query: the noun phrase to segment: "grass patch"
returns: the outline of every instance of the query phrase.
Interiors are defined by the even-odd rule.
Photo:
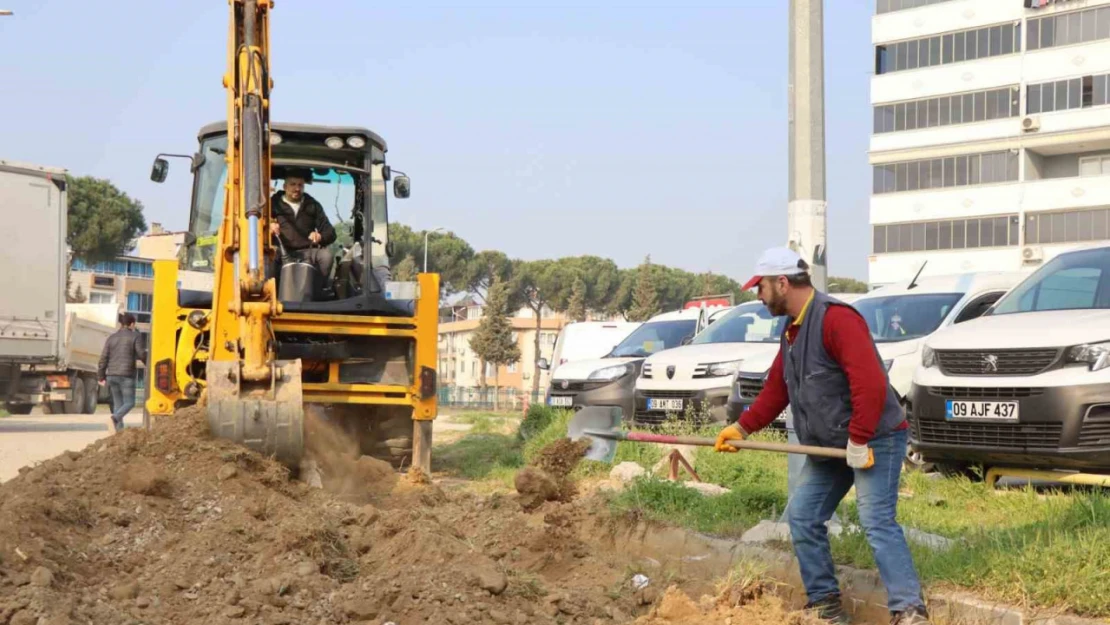
[[[433,470],[445,472],[452,476],[475,480],[493,479],[502,482],[507,475],[511,483],[511,474],[524,465],[519,442],[515,436],[499,434],[470,433],[458,441],[437,447],[433,453]]]
[[[785,494],[771,487],[757,484],[743,490],[732,491],[716,497],[707,497],[694,490],[670,481],[651,477],[640,477],[610,501],[611,510],[617,514],[637,512],[655,520],[693,529],[700,532],[727,537],[736,537],[776,509],[781,511],[786,501]]]
[[[471,412],[451,417],[452,422],[472,426],[470,432],[477,434],[485,434],[492,433],[509,434],[515,431],[520,419],[515,415],[480,412]]]

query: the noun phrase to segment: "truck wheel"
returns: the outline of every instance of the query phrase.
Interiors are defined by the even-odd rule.
[[[85,389],[86,387],[85,397],[84,414],[94,414],[97,408],[99,396],[99,383],[93,378],[85,377]]]
[[[34,404],[5,404],[4,409],[12,415],[27,415],[31,413]]]
[[[64,414],[65,411],[64,402],[58,401],[47,401],[42,404],[42,410],[44,415],[57,415]]]
[[[84,413],[86,388],[84,379],[78,376],[73,378],[71,383],[72,387],[71,390],[72,400],[64,402],[64,413],[74,415]]]

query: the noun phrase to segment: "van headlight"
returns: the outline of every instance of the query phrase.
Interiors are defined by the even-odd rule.
[[[937,362],[936,357],[935,350],[927,346],[924,346],[921,353],[921,363],[923,368],[930,368],[936,366]]]
[[[632,369],[631,365],[625,364],[612,366],[593,371],[587,378],[589,380],[614,381],[630,373]]]
[[[1102,342],[1098,343],[1085,344],[1072,347],[1067,351],[1066,361],[1069,363],[1080,364],[1087,364],[1090,371],[1098,371],[1110,366],[1110,342]]]
[[[706,371],[707,377],[720,377],[735,376],[739,369],[742,360],[731,361],[709,364]]]

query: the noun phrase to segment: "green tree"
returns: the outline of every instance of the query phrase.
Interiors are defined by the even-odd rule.
[[[410,255],[405,257],[402,261],[395,266],[392,271],[393,279],[402,282],[415,280],[417,275],[416,260]]]
[[[542,323],[544,309],[561,310],[566,308],[574,269],[568,259],[559,260],[515,261],[513,271],[515,288],[523,304],[531,310],[535,319],[534,338],[534,354],[532,384],[532,392],[535,396],[539,389],[540,371],[539,367]]]
[[[829,276],[827,280],[828,287],[827,291],[831,293],[866,293],[870,291],[866,282],[850,278]]]
[[[581,276],[577,276],[574,281],[566,312],[568,317],[574,321],[585,321],[587,316],[586,295],[586,286]]]
[[[428,238],[428,272],[440,274],[441,288],[444,296],[450,295],[468,290],[471,265],[474,255],[473,249],[468,243],[451,232],[431,234]],[[393,253],[390,257],[391,266],[396,267],[408,256],[421,261],[414,266],[417,272],[423,271],[424,243],[425,231],[415,231],[406,225],[397,223],[390,224],[389,238],[392,243]]]
[[[131,248],[135,239],[147,229],[142,204],[117,188],[108,180],[87,176],[83,177],[67,177],[68,227],[66,240],[74,257],[89,263],[109,261],[128,252]]]
[[[513,291],[511,284],[514,264],[503,252],[486,250],[475,254],[468,264],[467,277],[466,281],[468,290],[485,303],[490,288],[495,281],[505,282],[510,291],[508,302],[508,306],[512,311],[519,307],[520,303],[519,293]]]
[[[512,311],[509,306],[511,295],[511,285],[495,277],[489,287],[482,318],[477,329],[471,337],[469,343],[471,348],[478,356],[482,364],[483,379],[486,363],[494,364],[494,409],[498,410],[499,374],[500,366],[519,362],[521,355],[518,344],[513,340],[511,323],[509,317]]]
[[[639,269],[634,289],[632,293],[632,304],[627,314],[628,320],[641,322],[646,321],[659,312],[659,298],[656,286],[656,280],[653,275],[652,266],[649,254]]]

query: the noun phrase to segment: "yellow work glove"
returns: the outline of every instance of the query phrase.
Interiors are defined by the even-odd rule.
[[[871,468],[874,464],[874,456],[873,451],[868,445],[858,445],[849,440],[847,447],[847,463],[851,468],[865,470]]]
[[[734,453],[739,450],[735,447],[726,443],[727,440],[736,439],[744,439],[747,437],[736,423],[723,429],[718,435],[715,442],[714,449],[718,452],[724,452]]]

